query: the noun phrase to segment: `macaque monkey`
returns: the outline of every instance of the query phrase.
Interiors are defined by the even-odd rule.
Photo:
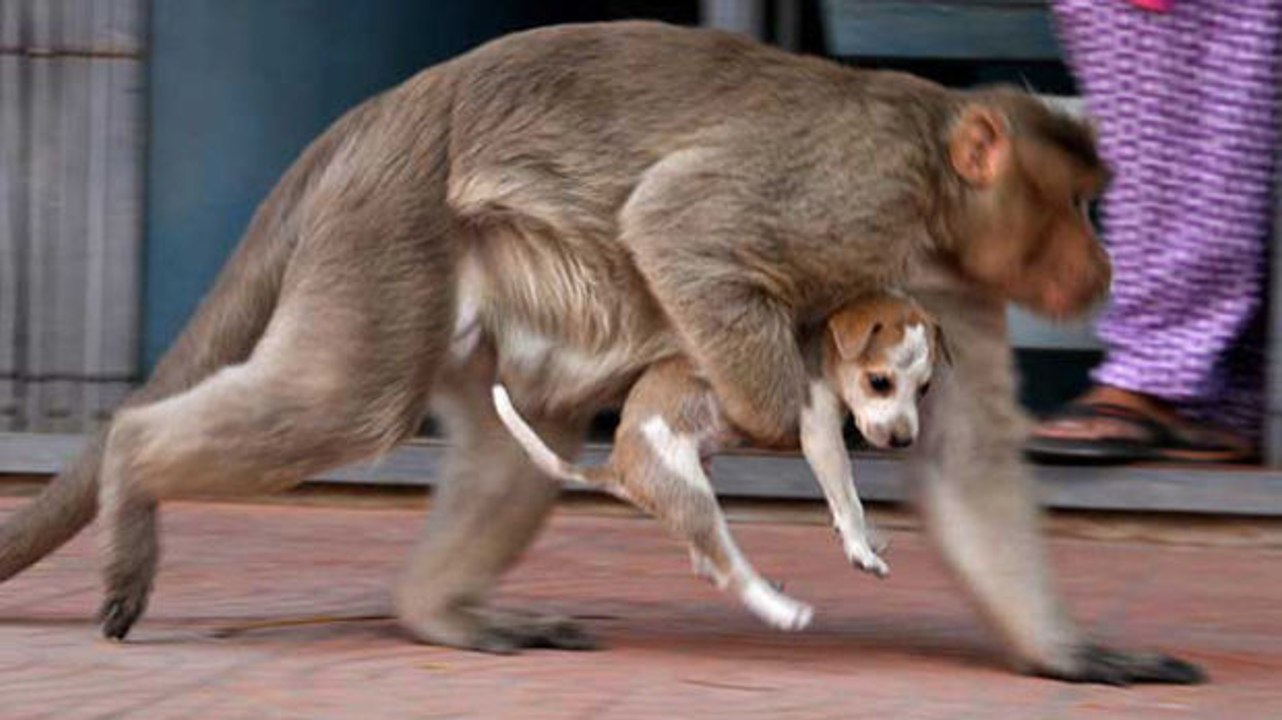
[[[488,389],[500,377],[533,429],[559,454],[573,454],[594,411],[617,402],[646,366],[684,352],[708,378],[730,421],[760,444],[795,435],[807,388],[796,333],[868,289],[905,285],[942,323],[955,359],[929,400],[915,470],[926,516],[944,554],[1024,671],[1077,681],[1195,681],[1197,668],[1166,656],[1106,650],[1089,643],[1060,608],[1049,580],[1032,488],[1018,454],[1023,433],[1002,317],[1007,300],[1053,318],[1080,314],[1104,295],[1111,271],[1083,210],[1106,176],[1087,128],[1010,89],[955,92],[903,74],[862,71],[773,49],[733,35],[645,22],[549,27],[507,36],[433,67],[354,108],[315,140],[267,197],[210,293],[154,373],[67,471],[0,529],[0,580],[18,572],[100,517],[104,558],[103,633],[122,639],[145,609],[158,558],[157,504],[173,497],[281,490],[329,467],[379,455],[411,435],[430,407],[437,410],[453,445],[432,518],[393,595],[402,625],[420,641],[500,653],[530,646],[587,647],[591,639],[568,622],[494,610],[485,604],[498,578],[533,540],[556,498],[556,485],[535,469],[495,416]]]

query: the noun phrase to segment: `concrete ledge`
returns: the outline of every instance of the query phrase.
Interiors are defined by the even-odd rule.
[[[1043,502],[1051,508],[1263,516],[1282,516],[1282,471],[1248,468],[1207,469],[1165,466],[1138,466],[1119,468],[1034,467]],[[713,477],[718,493],[724,496],[772,499],[821,499],[821,494],[804,461],[796,455],[738,451],[715,460]],[[379,485],[430,486],[443,457],[446,444],[432,439],[409,442],[377,462],[357,464],[317,476],[322,481]],[[0,433],[0,474],[52,474],[68,463],[86,440],[83,436]],[[862,497],[871,501],[901,502],[909,496],[900,462],[881,456],[856,454],[856,475]],[[586,462],[598,462],[609,451],[607,446],[591,446],[583,455]]]
[[[1043,0],[824,0],[821,4],[828,52],[843,57],[899,57],[940,59],[1054,61],[1061,56],[1048,3]]]

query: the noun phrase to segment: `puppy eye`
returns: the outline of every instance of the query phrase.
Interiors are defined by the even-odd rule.
[[[888,376],[877,374],[872,374],[868,376],[868,383],[873,392],[882,395],[889,394],[893,389],[893,384]]]
[[[918,390],[918,398],[924,398],[927,394],[931,386],[931,382],[925,382]]]

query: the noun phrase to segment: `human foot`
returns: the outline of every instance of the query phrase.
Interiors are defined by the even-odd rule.
[[[1039,424],[1026,446],[1027,454],[1034,460],[1050,463],[1076,463],[1121,464],[1143,461],[1241,463],[1253,460],[1256,454],[1249,441],[1239,435],[1217,427],[1194,423],[1182,418],[1172,406],[1154,397],[1107,386],[1097,386]]]

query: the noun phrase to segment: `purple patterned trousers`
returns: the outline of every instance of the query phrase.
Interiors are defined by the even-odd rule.
[[[1105,362],[1093,372],[1097,382],[1167,399],[1193,418],[1221,423],[1258,436],[1264,405],[1263,314],[1274,161],[1278,151],[1279,60],[1282,11],[1280,0],[1174,0],[1170,12],[1149,12],[1122,0],[1054,0],[1061,40],[1090,110],[1099,125],[1101,150],[1115,174],[1102,206],[1105,238],[1115,265],[1113,299],[1097,328],[1108,349]]]

